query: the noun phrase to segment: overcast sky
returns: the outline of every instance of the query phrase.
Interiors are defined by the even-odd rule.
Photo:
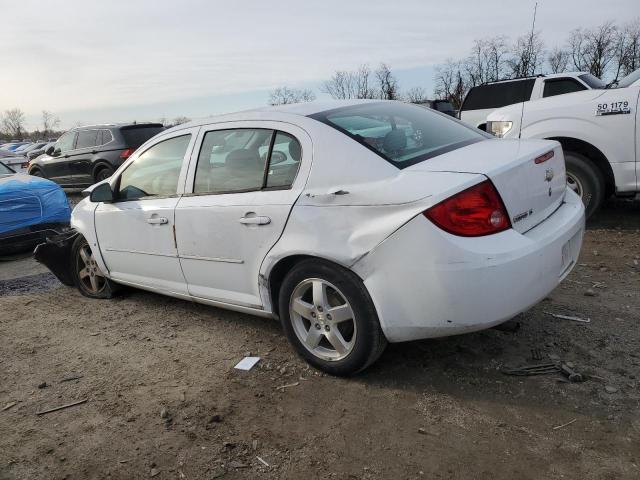
[[[390,65],[399,78],[401,89],[420,86],[433,90],[433,67],[449,57],[458,58],[466,55],[474,39],[501,34],[514,38],[530,29],[535,0],[451,0],[447,1],[413,0],[271,0],[181,0],[177,1],[147,0],[49,0],[0,0],[0,63],[0,112],[17,106],[27,113],[28,128],[37,128],[43,108],[57,113],[65,128],[79,122],[102,122],[170,118],[180,115],[196,117],[267,104],[269,89],[282,85],[313,88],[318,93],[320,83],[338,69],[352,69],[365,62],[374,66],[382,61]],[[569,31],[580,26],[590,27],[609,19],[621,23],[640,15],[640,0],[539,0],[536,29],[541,31],[547,48],[563,43]]]

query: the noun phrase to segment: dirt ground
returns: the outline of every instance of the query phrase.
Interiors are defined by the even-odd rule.
[[[607,206],[590,224],[580,262],[568,279],[543,302],[504,327],[456,337],[392,345],[372,368],[354,379],[340,379],[322,375],[297,358],[282,335],[278,323],[130,289],[113,301],[90,300],[60,284],[27,256],[0,261],[0,479],[207,479],[302,478],[343,479],[410,478],[449,479],[640,479],[640,203],[620,202]],[[558,358],[571,362],[587,381],[569,384],[561,374],[525,377],[503,375],[501,367],[550,362]],[[233,366],[249,351],[263,360],[250,372],[234,371]],[[44,415],[36,412],[82,400],[83,404]],[[591,323],[555,319],[545,312],[577,316]]]

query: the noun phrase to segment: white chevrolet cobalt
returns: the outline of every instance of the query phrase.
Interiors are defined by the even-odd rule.
[[[348,375],[361,371],[377,359],[387,343],[459,334],[492,327],[533,306],[551,292],[574,267],[581,247],[584,227],[584,208],[578,196],[566,186],[563,154],[559,142],[542,140],[499,140],[436,111],[394,101],[348,101],[272,107],[211,118],[178,126],[159,134],[142,146],[106,181],[96,185],[71,214],[75,237],[53,239],[37,248],[36,257],[48,265],[65,283],[75,284],[86,297],[110,298],[120,284],[256,315],[279,318],[291,343],[309,363],[331,374]],[[70,261],[61,261],[67,251]]]

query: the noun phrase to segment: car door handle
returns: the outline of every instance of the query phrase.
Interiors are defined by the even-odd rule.
[[[161,225],[166,224],[168,223],[168,219],[164,217],[149,217],[151,218],[147,218],[147,223],[152,224],[157,224]]]
[[[272,221],[269,217],[263,216],[254,216],[248,217],[247,216],[240,218],[238,221],[243,224],[254,225],[264,225],[268,224]]]

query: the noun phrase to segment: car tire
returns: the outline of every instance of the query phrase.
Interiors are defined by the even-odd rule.
[[[605,190],[605,185],[604,180],[597,166],[588,158],[581,154],[570,151],[564,152],[567,174],[567,185],[575,191],[581,197],[585,207],[586,217],[589,218],[602,204],[604,200]]]
[[[105,180],[113,175],[114,171],[111,167],[105,166],[100,168],[96,171],[95,175],[95,179],[96,183]]]
[[[112,298],[118,289],[118,285],[113,282],[104,276],[96,262],[90,246],[84,237],[79,235],[72,246],[71,255],[73,280],[80,293],[86,297],[98,299],[107,299]]]
[[[352,272],[329,262],[321,260],[309,259],[298,263],[284,278],[279,294],[279,309],[281,322],[286,335],[301,357],[313,366],[331,375],[342,376],[353,375],[365,369],[377,360],[386,347],[387,341],[381,329],[375,307],[362,281]]]

